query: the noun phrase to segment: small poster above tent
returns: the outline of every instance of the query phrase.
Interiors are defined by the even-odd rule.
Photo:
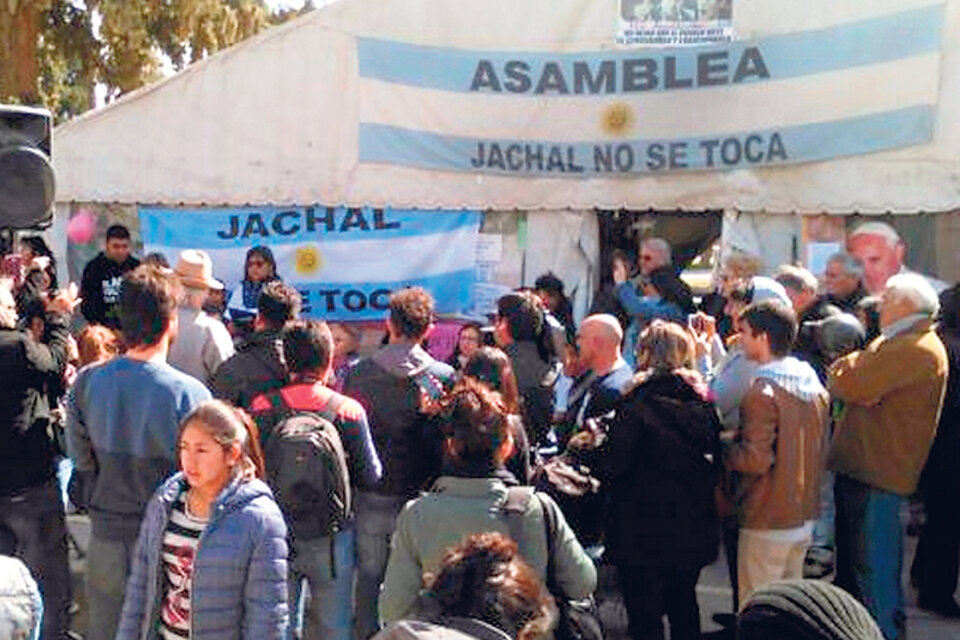
[[[858,155],[929,143],[933,138],[939,94],[944,5],[934,5],[817,29],[777,34],[757,40],[723,44],[585,52],[483,51],[427,46],[359,37],[359,162],[519,177],[615,178],[678,172],[759,169]]]
[[[697,45],[723,43],[733,41],[733,0],[619,0],[616,41],[622,45],[665,46]]]
[[[303,207],[173,208],[139,207],[141,235],[145,253],[161,251],[173,262],[181,249],[203,249],[212,257],[214,276],[224,282],[228,291],[236,289],[244,278],[247,250],[259,246],[269,248],[275,260],[277,276],[299,289],[304,298],[304,313],[311,317],[342,321],[385,319],[390,292],[409,286],[422,286],[434,296],[438,314],[464,314],[472,308],[476,266],[476,242],[482,215],[475,211],[421,211],[384,208]]]

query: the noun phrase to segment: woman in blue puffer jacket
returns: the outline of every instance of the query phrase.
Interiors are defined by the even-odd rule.
[[[219,401],[208,401],[184,418],[178,440],[180,471],[163,484],[151,500],[145,514],[131,568],[117,640],[242,640],[279,640],[285,636],[287,624],[287,562],[286,525],[270,491],[260,479],[263,468],[257,435],[249,433],[250,423],[236,409]]]

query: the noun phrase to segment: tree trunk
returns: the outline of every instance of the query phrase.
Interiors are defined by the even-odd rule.
[[[14,98],[25,104],[35,104],[39,102],[38,86],[39,64],[37,52],[43,7],[45,3],[28,0],[21,0],[7,3],[7,7],[0,11],[0,21],[7,23],[0,26],[0,35],[3,39],[0,43],[0,68],[6,69],[5,73],[0,74],[0,95],[4,98]]]

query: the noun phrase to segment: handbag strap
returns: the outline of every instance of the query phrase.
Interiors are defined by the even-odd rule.
[[[529,507],[531,499],[539,503],[544,530],[547,553],[546,582],[548,590],[556,595],[562,595],[562,591],[558,591],[555,576],[554,558],[557,523],[556,514],[550,503],[545,499],[545,495],[528,486],[508,487],[506,499],[501,508],[506,517],[508,527],[511,537],[518,542],[521,538],[523,517]]]

